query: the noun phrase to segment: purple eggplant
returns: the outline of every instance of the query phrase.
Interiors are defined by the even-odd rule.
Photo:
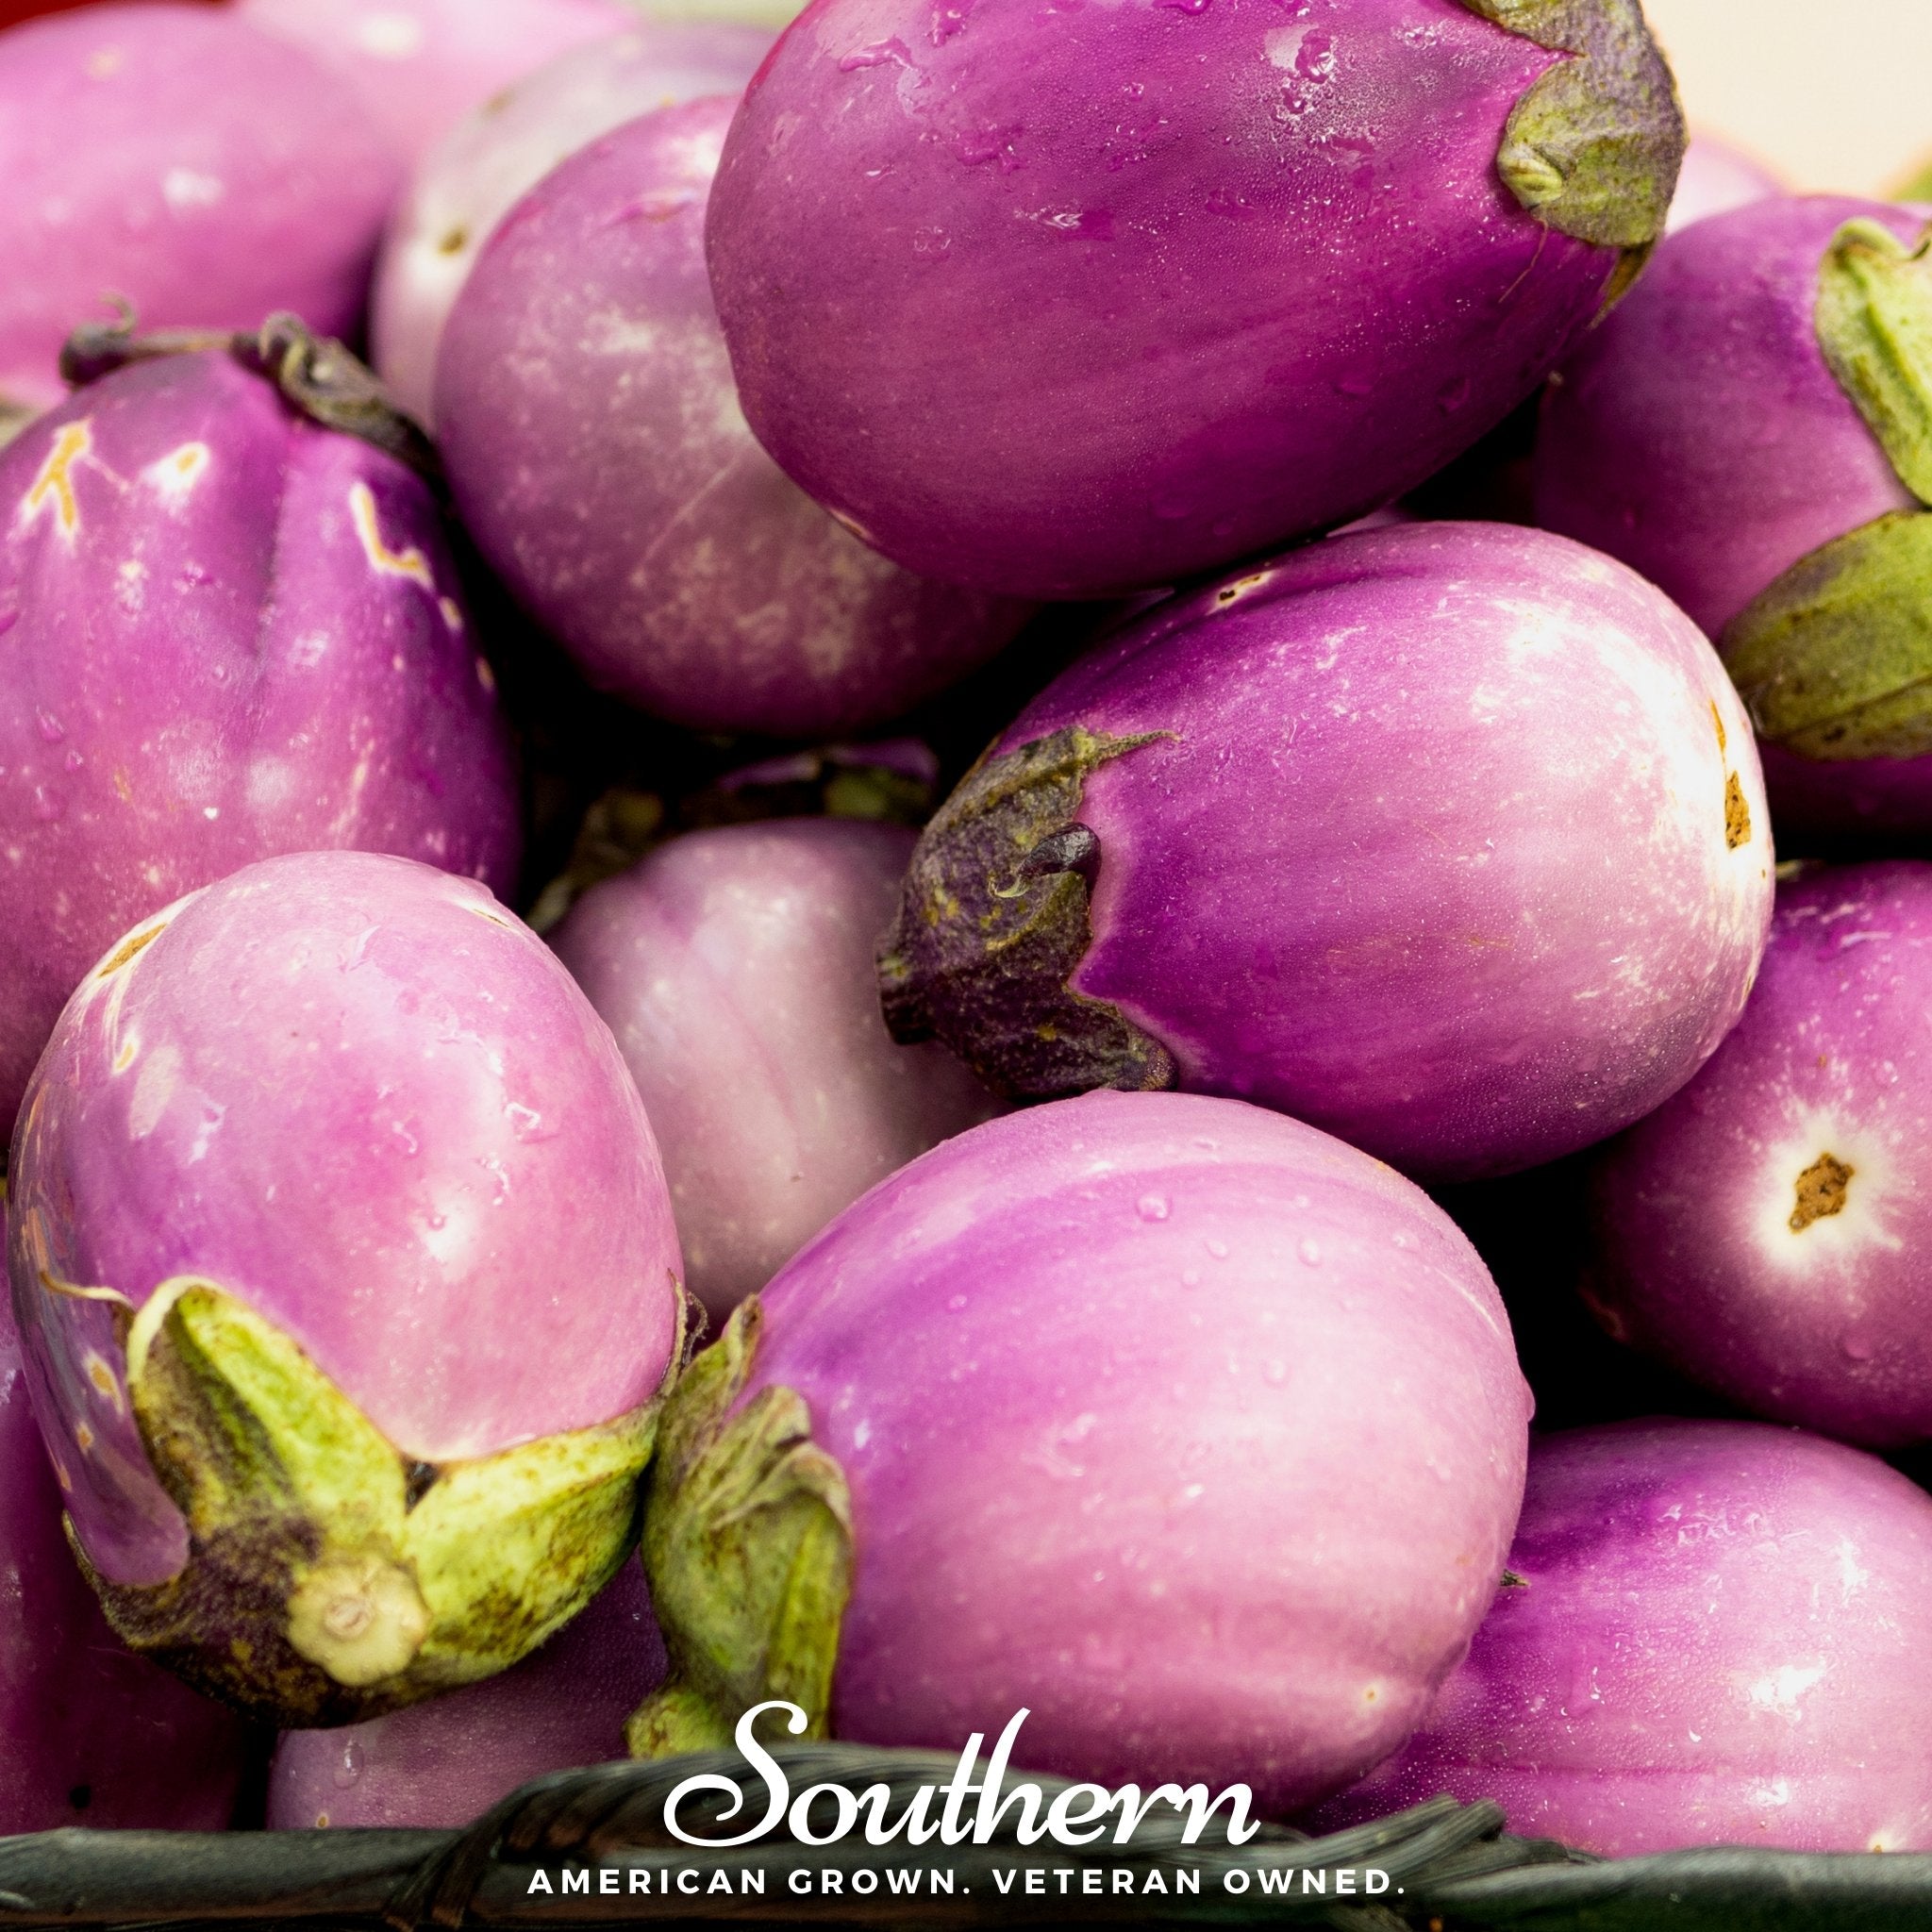
[[[1534,1445],[1521,1524],[1494,1606],[1412,1742],[1308,1824],[1318,1831],[1377,1817],[1441,1792],[1503,1804],[1511,1831],[1619,1857],[1713,1844],[1834,1852],[1928,1851],[1932,1842],[1932,1683],[1921,1665],[1932,1643],[1932,1498],[1873,1457],[1813,1437],[1756,1424],[1651,1420],[1557,1435]]]
[[[1787,834],[1923,833],[1932,825],[1932,266],[1924,211],[1837,197],[1774,198],[1697,224],[1667,241],[1640,290],[1587,342],[1552,389],[1538,444],[1538,520],[1623,558],[1669,591],[1715,640],[1757,722],[1774,812]]]
[[[1932,1241],[1932,1209],[1921,1179],[1932,1167],[1932,1056],[1923,1022],[1932,977],[1932,864],[1904,861],[1810,871],[1782,886],[1763,973],[1740,1024],[1690,1086],[1606,1150],[1594,1174],[1597,1258],[1590,1276],[1589,1298],[1611,1333],[1657,1356],[1749,1410],[1877,1448],[1932,1440],[1932,1291],[1921,1257]]]
[[[1712,1051],[1740,1012],[1764,942],[1774,891],[1768,820],[1747,719],[1710,646],[1662,595],[1611,560],[1540,532],[1483,524],[1416,524],[1337,538],[1158,607],[1061,676],[1007,732],[926,830],[879,967],[889,1022],[902,1041],[937,1034],[1002,1092],[1037,1097],[1109,1085],[1225,1092],[1286,1109],[1422,1177],[1457,1179],[1537,1165],[1604,1138],[1664,1102]]]
[[[359,436],[328,430],[278,389],[266,365],[325,412],[357,392],[341,352],[281,331],[244,354],[216,349],[137,361],[89,384],[0,455],[0,620],[12,670],[0,699],[0,852],[13,915],[0,938],[0,1115],[9,1129],[32,1068],[67,998],[94,958],[137,919],[254,859],[279,852],[352,845],[414,857],[508,891],[519,860],[519,800],[508,735],[458,593],[432,497],[420,476]],[[103,365],[141,352],[110,337],[95,346]]]
[[[1439,1208],[1388,1168],[1303,1124],[1239,1102],[1195,1096],[1104,1093],[1009,1115],[949,1141],[875,1188],[808,1246],[691,1366],[669,1407],[645,1515],[644,1558],[673,1674],[629,1727],[640,1757],[727,1743],[740,1713],[771,1695],[798,1703],[813,1731],[877,1744],[956,1749],[1026,1710],[1023,1762],[1098,1783],[1248,1785],[1263,1815],[1335,1790],[1407,1737],[1488,1607],[1519,1509],[1530,1405],[1500,1300],[1477,1256]]]
[[[522,1785],[546,1774],[624,1757],[625,1720],[641,1699],[658,1689],[665,1673],[665,1655],[640,1565],[627,1561],[591,1605],[537,1652],[496,1677],[353,1726],[283,1733],[270,1773],[266,1823],[271,1828],[374,1827],[458,1828],[468,1825]]]
[[[40,1065],[13,1141],[10,1274],[38,1408],[79,1546],[117,1630],[199,1686],[284,1727],[356,1721],[494,1673],[526,1654],[591,1598],[623,1558],[681,1320],[678,1250],[657,1146],[613,1038],[545,945],[476,883],[391,857],[322,852],[261,861],[142,922],[85,976]]]
[[[301,47],[344,77],[402,159],[413,164],[469,112],[487,103],[523,76],[570,49],[636,25],[636,13],[618,0],[234,0],[238,13],[259,28]]]
[[[706,197],[734,101],[717,97],[656,113],[606,136],[549,175],[495,230],[450,316],[438,362],[435,413],[453,487],[471,533],[523,603],[602,687],[688,727],[801,738],[848,732],[894,717],[991,657],[1018,631],[1025,607],[914,578],[865,548],[785,478],[755,441],[742,418],[712,304],[702,243]]]
[[[60,1492],[30,1408],[19,1339],[10,1307],[0,1300],[0,1836],[72,1826],[212,1831],[229,1824],[243,1769],[245,1734],[238,1719],[125,1648],[108,1626],[62,1534]]]
[[[713,283],[747,415],[761,442],[804,488],[908,570],[1013,595],[1074,599],[1169,583],[1291,537],[1345,523],[1421,483],[1524,401],[1639,265],[1664,223],[1685,140],[1674,85],[1632,0],[1530,8],[1507,0],[1171,0],[1165,5],[1044,9],[1015,0],[929,7],[908,0],[821,0],[788,31],[752,85],[726,148],[709,221]]]
[[[432,421],[434,367],[444,323],[485,242],[518,201],[560,161],[628,120],[669,104],[741,89],[769,47],[771,35],[750,26],[691,22],[637,25],[623,34],[575,49],[526,76],[471,113],[421,160],[406,200],[394,214],[377,268],[370,320],[374,359],[392,398],[422,423]]]
[[[803,818],[689,834],[585,895],[553,940],[554,946],[616,1035],[661,1144],[691,1287],[715,1320],[762,1285],[806,1241],[876,1182],[942,1140],[990,1117],[999,1105],[956,1058],[935,1045],[902,1047],[891,1041],[880,1016],[871,962],[878,935],[891,919],[915,838],[897,826]]]
[[[351,90],[308,57],[258,31],[232,9],[151,4],[90,6],[0,33],[0,175],[9,186],[0,221],[7,273],[0,290],[0,410],[33,411],[60,400],[59,350],[73,329],[102,317],[115,297],[133,307],[145,327],[257,328],[274,312],[291,309],[323,335],[347,335],[358,324],[381,228],[400,184],[400,166]]]

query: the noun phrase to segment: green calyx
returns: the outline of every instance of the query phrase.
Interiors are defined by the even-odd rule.
[[[637,1485],[652,1451],[662,1396],[607,1425],[548,1438],[485,1458],[429,1467],[405,1458],[283,1330],[215,1285],[188,1277],[163,1285],[135,1317],[127,1338],[128,1395],[154,1469],[189,1524],[190,1558],[179,1575],[158,1587],[121,1587],[89,1571],[112,1624],[125,1640],[208,1692],[269,1724],[309,1727],[358,1721],[501,1671],[529,1652],[586,1605],[622,1562],[635,1534]]]
[[[1932,505],[1932,232],[1910,247],[1878,221],[1859,217],[1840,227],[1822,262],[1814,322],[1818,341],[1833,375],[1876,438],[1903,485],[1924,504]]]
[[[1795,755],[1823,762],[1932,755],[1932,509],[1883,516],[1807,556],[1769,587],[1727,627],[1720,647],[1762,739]],[[1814,322],[1818,342],[1832,374],[1876,440],[1903,486],[1924,505],[1932,506],[1932,232],[1911,246],[1875,219],[1857,218],[1839,228],[1821,262]]]
[[[640,1707],[625,1728],[631,1756],[650,1759],[729,1746],[742,1712],[772,1698],[793,1702],[808,1715],[807,1739],[827,1736],[832,1680],[854,1564],[850,1498],[839,1462],[811,1441],[810,1416],[805,1399],[791,1389],[767,1388],[733,1414],[752,1371],[761,1332],[762,1308],[755,1296],[736,1309],[719,1341],[693,1359],[666,1407],[641,1534],[643,1561],[671,1666],[665,1685]]]
[[[1524,208],[1560,232],[1624,254],[1605,303],[1614,302],[1641,270],[1664,227],[1687,142],[1687,129],[1673,76],[1643,19],[1640,0],[1462,0],[1465,8],[1506,30],[1571,58],[1555,62],[1518,100],[1508,119],[1497,161],[1502,178]]]
[[[1932,513],[1907,511],[1886,516],[1818,549],[1775,581],[1728,626],[1720,644],[1723,657],[1763,740],[1799,756],[1824,761],[1913,758],[1932,754]]]
[[[1107,1087],[1150,1091],[1174,1086],[1177,1068],[1166,1048],[1110,1005],[1073,991],[1070,981],[1092,943],[1089,877],[1099,859],[1097,841],[1076,819],[1089,774],[1167,734],[1114,737],[1074,726],[981,763],[964,780],[928,826],[913,858],[896,923],[878,955],[879,983],[888,1026],[902,1044],[938,1037],[1007,1097],[1047,1098]]]

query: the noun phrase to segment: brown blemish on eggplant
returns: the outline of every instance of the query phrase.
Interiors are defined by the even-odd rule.
[[[1857,1171],[1826,1151],[1796,1178],[1796,1204],[1788,1223],[1793,1233],[1801,1233],[1815,1221],[1841,1213],[1846,1206],[1849,1183]]]
[[[1721,757],[1727,753],[1727,736],[1718,706],[1713,700],[1709,707],[1716,732]]]
[[[1219,590],[1216,594],[1217,608],[1224,608],[1268,583],[1272,574],[1264,571],[1251,575]]]
[[[127,939],[101,968],[97,976],[102,979],[108,978],[127,964],[158,938],[164,928],[158,925]]]
[[[1753,831],[1752,821],[1740,778],[1735,772],[1727,775],[1725,791],[1725,824],[1727,849],[1735,850],[1750,842]]]
[[[447,257],[460,254],[469,243],[468,228],[460,224],[447,230],[438,243],[438,252]]]
[[[1506,1568],[1501,1576],[1499,1587],[1507,1590],[1528,1589],[1528,1579]]]

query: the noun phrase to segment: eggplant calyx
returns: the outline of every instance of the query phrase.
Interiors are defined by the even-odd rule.
[[[201,1689],[260,1720],[288,1727],[352,1723],[494,1674],[526,1655],[588,1603],[615,1572],[635,1539],[638,1480],[650,1457],[664,1393],[608,1424],[542,1439],[487,1457],[426,1466],[401,1454],[284,1330],[214,1284],[186,1276],[161,1286],[137,1314],[127,1338],[127,1387],[136,1421],[156,1474],[188,1523],[188,1558],[178,1574],[157,1586],[120,1585],[101,1576],[79,1552],[111,1623],[125,1640]]]
[[[878,955],[879,984],[888,1027],[902,1044],[937,1037],[1008,1098],[1050,1098],[1104,1088],[1158,1091],[1177,1083],[1175,1061],[1163,1044],[1127,1020],[1114,1005],[1077,992],[1070,982],[1092,943],[1091,892],[1101,858],[1098,840],[1077,818],[1087,778],[1095,769],[1171,734],[1115,737],[1074,726],[979,763],[933,819],[914,854],[896,923]]]
[[[316,335],[293,313],[276,313],[256,331],[225,332],[186,329],[138,333],[134,309],[119,302],[117,321],[77,328],[62,349],[59,365],[63,379],[78,390],[132,364],[208,351],[226,352],[242,367],[273,383],[290,405],[320,426],[367,441],[429,480],[441,480],[440,459],[426,434],[390,399],[378,377],[340,341]]]
[[[1840,387],[1857,408],[1904,486],[1924,504],[1932,505],[1932,227],[1911,247],[1881,223],[1858,217],[1840,227],[1822,261],[1814,320],[1819,344]]]
[[[854,1570],[850,1494],[840,1463],[813,1441],[806,1398],[789,1388],[768,1387],[733,1413],[753,1369],[762,1329],[762,1306],[756,1295],[737,1307],[718,1341],[691,1361],[666,1408],[645,1508],[641,1556],[670,1661],[667,1682],[629,1719],[625,1736],[632,1757],[646,1760],[730,1746],[742,1712],[773,1698],[792,1703],[807,1712],[807,1740],[828,1736],[832,1680]]]
[[[1772,584],[1725,628],[1719,649],[1761,739],[1797,756],[1823,762],[1916,758],[1932,754],[1932,511],[1890,513],[1812,552]]]
[[[1504,181],[1523,207],[1552,228],[1586,242],[1622,251],[1624,258],[1605,298],[1607,308],[1629,287],[1663,231],[1689,135],[1673,75],[1643,18],[1639,0],[1461,0],[1467,8],[1502,28],[1566,56],[1548,68],[1517,101],[1507,124],[1496,164]]]

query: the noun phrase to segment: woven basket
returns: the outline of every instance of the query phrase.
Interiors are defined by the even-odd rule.
[[[1353,1932],[1932,1932],[1932,1856],[1812,1856],[1723,1848],[1610,1862],[1504,1833],[1500,1807],[1441,1799],[1382,1822],[1318,1840],[1269,1825],[1245,1845],[1182,1841],[1181,1820],[1147,1819],[1129,1847],[1021,1846],[1008,1833],[985,1845],[804,1845],[780,1833],[749,1847],[708,1853],[674,1840],[663,1826],[664,1799],[692,1774],[719,1775],[743,1793],[735,1814],[721,1791],[686,1802],[678,1821],[694,1835],[727,1836],[762,1812],[765,1790],[736,1753],[556,1774],[525,1787],[465,1831],[358,1830],[200,1835],[69,1830],[0,1841],[0,1927],[381,1927],[685,1925],[943,1928],[1046,1924],[1315,1925]],[[948,1779],[956,1758],[825,1743],[774,1751],[797,1791],[811,1784],[889,1787],[895,1817],[906,1793]],[[1065,1781],[1035,1777],[1049,1801]],[[1141,1889],[1157,1872],[1164,1891]]]

